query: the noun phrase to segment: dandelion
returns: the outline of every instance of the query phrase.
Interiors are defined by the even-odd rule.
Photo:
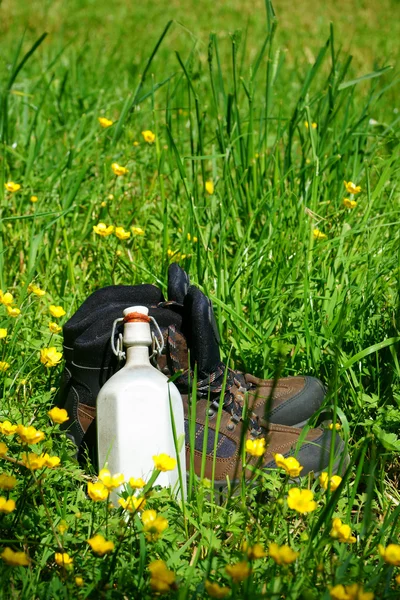
[[[344,184],[346,188],[346,191],[351,194],[356,194],[361,192],[361,188],[360,186],[356,186],[353,182],[349,181],[349,182],[344,181]]]
[[[131,230],[134,236],[135,235],[140,236],[144,236],[145,234],[144,230],[142,228],[134,226],[133,227],[132,225]]]
[[[86,541],[90,546],[95,554],[102,556],[113,551],[115,546],[113,541],[107,541],[102,535],[98,534]]]
[[[112,163],[111,167],[113,171],[116,176],[123,176],[127,174],[129,172],[127,168],[119,165],[118,163]]]
[[[209,180],[210,181],[206,181],[205,186],[206,192],[210,195],[212,195],[214,192],[214,186],[213,181]]]
[[[50,322],[49,325],[49,329],[52,334],[57,334],[61,332],[62,328],[61,326],[54,322]]]
[[[0,555],[2,559],[7,565],[12,566],[29,566],[30,562],[28,557],[25,552],[19,551],[13,551],[10,547],[6,547]]]
[[[40,297],[44,296],[46,293],[46,291],[42,290],[40,287],[33,283],[32,283],[30,284],[29,284],[27,289],[28,291],[29,292],[34,294]]]
[[[148,567],[151,574],[150,582],[150,586],[153,591],[160,593],[166,593],[172,589],[174,583],[176,578],[174,572],[168,569],[165,562],[162,560],[155,560],[150,563]]]
[[[97,225],[93,226],[93,230],[96,234],[101,236],[102,237],[106,237],[112,234],[114,230],[114,226],[112,225],[107,226],[105,223],[101,222]]]
[[[50,313],[53,317],[58,318],[59,318],[65,315],[66,313],[62,306],[60,306],[50,305],[49,310]]]
[[[313,235],[314,239],[319,240],[323,240],[327,239],[327,235],[318,229],[314,229],[313,231]]]
[[[10,181],[4,184],[7,191],[14,193],[20,190],[21,186],[21,185],[12,181]]]
[[[78,587],[82,587],[84,585],[84,581],[82,577],[78,576],[76,577],[75,578],[75,583]]]
[[[5,372],[10,368],[10,364],[8,362],[4,361],[0,361],[0,372]]]
[[[0,299],[1,303],[5,305],[6,306],[11,306],[14,301],[14,299],[11,293],[7,292],[6,293],[2,294]]]
[[[330,532],[330,536],[335,539],[336,539],[340,542],[347,543],[351,544],[356,542],[356,538],[351,534],[351,529],[349,525],[343,523],[339,518],[335,518],[332,522],[332,528]]]
[[[294,477],[298,477],[303,468],[295,457],[291,456],[286,458],[281,454],[274,454],[275,462],[278,468],[283,468],[289,476]]]
[[[16,307],[6,306],[8,315],[14,318],[18,317],[21,312],[19,308]]]
[[[57,424],[61,424],[69,420],[69,418],[68,414],[66,410],[61,408],[61,409],[57,407],[53,407],[52,409],[48,411],[48,415],[53,422]]]
[[[88,482],[87,492],[90,498],[95,502],[103,501],[107,499],[109,495],[109,491],[105,485],[101,481],[95,482],[97,483]]]
[[[57,565],[63,567],[67,569],[71,569],[73,564],[73,558],[68,555],[70,554],[63,552],[65,553],[55,553],[55,561]]]
[[[116,475],[112,475],[108,469],[102,469],[99,474],[99,478],[102,483],[108,490],[112,490],[117,488],[121,486],[124,482],[124,475],[120,473],[114,474]]]
[[[259,559],[264,557],[268,555],[267,554],[264,549],[263,546],[259,543],[254,544],[254,545],[247,548],[247,554],[249,559],[252,560]]]
[[[1,472],[0,477],[0,489],[7,491],[10,491],[14,489],[14,488],[17,484],[17,479],[13,475],[9,475]]]
[[[126,499],[122,498],[119,499],[118,502],[123,509],[127,510],[132,513],[143,510],[145,506],[146,502],[145,498],[140,497],[136,498],[135,496],[131,496]]]
[[[6,420],[8,421],[1,422],[0,425],[0,432],[4,435],[12,435],[16,432],[18,425],[14,425],[10,423],[10,421]]]
[[[231,577],[234,583],[238,583],[248,578],[251,572],[251,569],[247,561],[241,561],[231,565],[226,565],[225,570],[227,574]]]
[[[98,117],[98,121],[102,128],[107,128],[113,125],[113,121],[105,117]]]
[[[287,500],[289,508],[293,509],[302,514],[313,512],[317,507],[317,503],[313,500],[314,494],[311,490],[302,490],[298,488],[291,488],[288,495]]]
[[[159,516],[155,510],[144,510],[141,516],[143,525],[143,529],[145,533],[146,539],[149,541],[156,541],[168,527],[168,520],[161,516]]]
[[[339,486],[342,480],[341,476],[335,475],[329,478],[329,476],[327,472],[322,472],[319,477],[319,482],[322,488],[326,490],[329,488],[331,492],[335,491]]]
[[[5,514],[9,514],[15,510],[16,505],[14,500],[10,499],[7,500],[4,496],[0,496],[0,512]]]
[[[175,469],[177,463],[176,459],[166,454],[162,453],[163,454],[157,455],[152,457],[155,465],[155,469],[163,472],[170,471]]]
[[[142,478],[130,478],[129,481],[130,486],[134,489],[140,489],[144,487],[145,487],[146,483],[145,482]]]
[[[16,432],[20,439],[24,444],[36,444],[44,440],[45,436],[44,432],[36,429],[35,427],[31,426],[26,427],[21,424],[17,426]]]
[[[4,442],[0,442],[0,457],[4,456],[6,455],[8,451],[8,447],[7,446]]]
[[[154,133],[150,130],[146,130],[141,132],[145,142],[149,143],[153,143],[154,142],[156,137]]]
[[[211,582],[208,580],[206,580],[205,585],[205,589],[208,594],[210,597],[222,600],[223,599],[231,592],[230,588],[226,586],[221,586],[217,583],[215,582]]]
[[[60,362],[62,358],[62,353],[57,351],[56,347],[51,347],[47,348],[40,349],[40,361],[44,366],[49,368],[57,366]]]
[[[274,542],[269,545],[269,556],[274,560],[276,564],[281,565],[287,565],[292,563],[296,561],[296,560],[299,555],[299,553],[292,550],[288,545],[284,545],[280,546]]]
[[[116,237],[121,240],[124,240],[129,239],[130,235],[131,235],[129,231],[124,231],[126,230],[122,227],[116,227],[115,232]]]
[[[38,197],[36,195],[32,195],[30,198],[30,200],[32,203],[36,203],[38,201]]]
[[[252,440],[250,439],[246,440],[246,444],[245,446],[246,452],[252,456],[256,457],[260,457],[263,456],[266,450],[266,443],[265,438],[257,438],[259,439]]]
[[[354,209],[357,205],[357,202],[354,200],[348,198],[344,198],[343,200],[343,204],[346,208],[350,209]]]
[[[5,339],[7,336],[7,329],[3,328],[0,328],[0,339]]]
[[[400,566],[400,545],[391,543],[386,548],[380,544],[378,546],[379,553],[383,560],[387,563],[394,566]]]
[[[312,122],[311,125],[312,129],[316,129],[317,128],[317,124],[316,122]],[[307,128],[305,129],[309,129],[309,123],[310,122],[306,121],[305,120],[304,125]]]

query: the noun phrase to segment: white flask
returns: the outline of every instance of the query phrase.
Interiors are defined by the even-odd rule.
[[[173,470],[160,473],[154,484],[179,490],[181,499],[186,497],[186,481],[184,412],[181,396],[175,385],[169,382],[167,377],[150,364],[148,347],[152,345],[152,339],[147,307],[135,306],[123,310],[124,322],[123,343],[126,348],[126,365],[110,378],[101,389],[97,398],[97,429],[99,468],[107,467],[112,474],[122,473],[127,483],[131,477],[137,478],[142,477],[147,483],[154,468],[153,455],[166,454],[178,460],[175,447],[171,414],[171,408],[177,438],[180,443],[179,459],[182,476],[182,490],[180,490],[178,465]],[[117,490],[111,494],[112,503],[117,504]]]

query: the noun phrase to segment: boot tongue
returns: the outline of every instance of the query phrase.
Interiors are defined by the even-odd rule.
[[[183,300],[184,310],[182,325],[183,332],[187,339],[190,350],[190,356],[192,369],[197,365],[199,379],[207,376],[214,371],[220,363],[219,341],[220,341],[211,301],[197,288],[193,285],[188,288],[187,293]]]
[[[173,263],[169,266],[168,273],[168,300],[173,301],[182,305],[190,284],[188,275],[177,263]]]

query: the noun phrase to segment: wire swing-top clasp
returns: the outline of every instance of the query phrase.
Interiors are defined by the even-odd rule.
[[[126,359],[126,353],[123,349],[123,336],[121,332],[116,339],[116,330],[118,323],[126,321],[124,317],[121,317],[114,320],[112,328],[111,339],[111,348],[115,356],[121,361]],[[160,328],[156,320],[152,316],[148,316],[148,319],[153,322],[156,332],[156,336],[153,331],[151,331],[152,345],[152,351],[150,358],[161,355],[164,348],[164,338]]]

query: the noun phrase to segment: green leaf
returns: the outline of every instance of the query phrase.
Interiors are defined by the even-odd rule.
[[[368,80],[373,78],[380,77],[380,76],[393,68],[392,66],[387,66],[383,68],[368,74],[362,76],[358,78],[341,83],[338,87],[338,90],[342,90],[355,85],[359,83],[360,82]]]

